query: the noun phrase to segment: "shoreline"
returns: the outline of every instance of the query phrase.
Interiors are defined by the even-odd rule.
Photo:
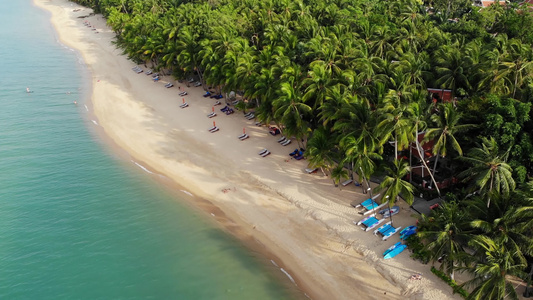
[[[329,179],[319,174],[305,174],[302,170],[307,167],[305,161],[286,161],[287,155],[295,146],[281,147],[265,128],[254,126],[237,112],[229,117],[221,114],[213,119],[206,118],[215,100],[202,98],[202,88],[184,88],[190,94],[184,98],[192,105],[186,109],[179,109],[181,98],[177,96],[178,82],[173,89],[165,89],[162,83],[151,82],[150,77],[130,71],[134,64],[126,59],[110,42],[114,34],[106,27],[103,18],[98,15],[88,16],[90,10],[65,0],[33,0],[37,6],[51,12],[53,24],[61,42],[77,50],[85,62],[92,78],[92,84],[88,85],[92,106],[102,130],[112,143],[111,147],[126,151],[133,161],[168,178],[173,189],[185,187],[193,196],[184,197],[190,206],[215,215],[214,221],[266,259],[273,257],[277,264],[291,275],[300,290],[314,299],[347,299],[356,294],[367,299],[389,298],[430,299],[459,299],[448,286],[430,272],[430,267],[411,260],[406,252],[389,261],[385,261],[378,255],[397,241],[397,237],[385,242],[353,225],[351,221],[361,219],[349,205],[354,199],[363,200],[367,197],[356,187],[335,188]],[[404,227],[415,223],[406,204],[401,203],[402,211],[394,221]],[[206,132],[214,119],[222,130],[213,134]],[[274,153],[264,159],[257,155],[258,150],[266,147]],[[406,280],[412,273],[423,273],[424,279],[417,282]],[[251,138],[241,142],[237,138],[244,126]],[[96,26],[98,34],[81,24],[86,19]],[[221,193],[226,188],[233,189],[228,193]]]

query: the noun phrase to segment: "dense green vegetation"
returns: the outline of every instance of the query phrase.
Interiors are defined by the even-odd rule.
[[[453,288],[455,292],[459,293],[463,298],[467,298],[469,293],[465,291],[465,290],[458,286],[456,282],[441,271],[440,271],[434,267],[431,267],[432,274],[433,273],[444,281]]]
[[[414,193],[442,195],[441,187],[453,193],[453,197],[430,215],[422,217],[420,239],[432,262],[441,260],[440,268],[453,278],[454,271],[471,271],[473,279],[465,284],[470,288],[469,299],[486,299],[517,298],[513,287],[508,281],[511,275],[526,279],[527,260],[533,255],[533,198],[531,178],[533,170],[533,125],[531,107],[533,100],[533,18],[528,9],[514,3],[503,6],[496,4],[481,10],[466,0],[435,0],[428,4],[411,0],[388,1],[350,0],[220,0],[198,1],[163,0],[77,0],[104,14],[116,35],[116,43],[133,60],[179,78],[196,77],[207,87],[224,91],[242,91],[248,108],[254,108],[259,121],[280,126],[285,135],[295,137],[306,152],[309,163],[329,174],[336,185],[345,176],[357,176],[360,183],[379,173],[384,179],[378,188],[392,205],[399,195],[411,203]],[[450,89],[451,101],[446,103],[428,92],[427,88]],[[434,143],[429,156],[422,147]],[[446,180],[453,182],[451,186],[439,184]],[[423,139],[416,138],[420,132],[426,132]]]

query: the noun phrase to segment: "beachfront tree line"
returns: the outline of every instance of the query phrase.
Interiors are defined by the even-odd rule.
[[[533,126],[531,107],[533,99],[533,30],[533,19],[528,9],[515,3],[504,6],[496,4],[482,10],[472,6],[470,1],[452,0],[423,3],[412,0],[390,1],[346,0],[220,0],[198,1],[160,0],[76,0],[103,13],[116,36],[116,44],[133,60],[180,79],[195,77],[204,85],[223,92],[240,91],[260,122],[278,124],[286,136],[293,136],[306,151],[306,157],[311,165],[322,169],[336,184],[348,176],[356,176],[359,182],[366,182],[378,172],[385,178],[379,188],[392,204],[400,194],[410,203],[417,188],[411,166],[421,166],[430,179],[432,190],[441,195],[437,181],[447,176],[457,178],[450,201],[422,220],[420,236],[432,255],[451,276],[457,270],[473,272],[473,298],[500,298],[514,295],[508,280],[511,275],[526,279],[527,260],[533,253],[531,174],[533,170]],[[451,102],[434,101],[427,88],[451,90]],[[432,161],[417,158],[426,156],[423,143],[433,142]],[[420,132],[426,132],[423,139],[418,138]]]

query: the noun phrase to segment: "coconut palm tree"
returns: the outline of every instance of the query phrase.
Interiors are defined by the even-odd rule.
[[[463,153],[462,149],[456,138],[456,134],[464,132],[474,127],[474,125],[466,124],[460,124],[461,114],[457,112],[451,103],[439,104],[439,111],[430,117],[435,126],[428,129],[425,134],[423,142],[434,140],[435,142],[433,150],[433,154],[436,155],[433,171],[433,175],[434,177],[438,161],[440,156],[445,157],[447,154],[448,147],[450,147],[456,151],[461,156]]]
[[[533,61],[530,60],[533,54],[532,52],[531,45],[523,44],[520,40],[512,39],[506,44],[507,46],[504,52],[502,53],[502,57],[499,63],[499,68],[496,76],[494,80],[497,81],[502,78],[505,78],[505,83],[510,86],[511,96],[514,98],[518,89],[529,79],[531,79],[531,72],[533,69]]]
[[[176,58],[179,67],[183,68],[185,72],[191,73],[196,71],[201,81],[203,82],[202,74],[199,68],[197,68],[200,57],[199,53],[200,49],[198,40],[198,36],[194,33],[194,29],[190,26],[182,27],[179,33],[179,38],[177,42],[176,49],[179,53]]]
[[[462,160],[473,166],[458,174],[467,182],[472,180],[473,187],[479,191],[481,195],[489,194],[486,207],[490,206],[490,194],[493,190],[507,197],[515,188],[516,184],[512,176],[512,167],[506,163],[509,154],[509,150],[503,153],[500,152],[497,143],[494,138],[488,139],[483,137],[481,147],[471,149],[466,157],[461,157]]]
[[[328,88],[332,86],[331,72],[326,69],[324,63],[320,63],[320,61],[316,61],[310,65],[311,69],[308,73],[307,77],[302,80],[302,85],[305,89],[305,92],[303,96],[304,100],[309,103],[313,108],[315,110],[321,106],[324,102],[326,98],[328,92]]]
[[[435,179],[426,162],[425,155],[419,139],[419,134],[425,130],[427,126],[427,124],[425,120],[428,107],[427,101],[425,99],[426,93],[414,92],[413,101],[408,106],[409,118],[411,126],[410,130],[407,131],[410,150],[409,164],[411,169],[410,183],[412,179],[412,160],[413,146],[416,150],[423,166],[422,171],[422,177],[424,177],[425,171],[426,169],[440,197],[441,195]]]
[[[354,98],[355,101],[348,101],[339,111],[337,120],[333,126],[334,130],[345,136],[354,136],[358,142],[364,147],[366,152],[373,152],[382,153],[382,145],[377,137],[376,132],[377,112],[371,110],[369,102],[360,98]]]
[[[394,141],[395,158],[398,159],[398,152],[403,150],[409,146],[409,133],[412,129],[409,117],[408,105],[405,105],[393,99],[389,101],[385,100],[385,102],[379,111],[381,120],[378,124],[376,130],[381,133],[381,143],[386,143],[391,137]]]
[[[331,177],[335,185],[336,186],[342,187],[342,185],[339,185],[339,183],[342,178],[346,178],[348,177],[348,173],[347,171],[342,164],[338,164],[331,169]]]
[[[276,99],[279,86],[279,81],[275,76],[274,71],[270,68],[262,68],[259,75],[256,80],[253,91],[252,97],[258,100],[256,112],[257,119],[265,124],[269,124],[275,121],[279,128],[279,120],[276,120],[274,116],[275,114],[275,110],[272,102]]]
[[[301,92],[293,86],[293,80],[290,81],[282,82],[280,86],[280,96],[272,103],[275,110],[274,118],[280,121],[285,127],[283,130],[285,135],[290,136],[295,136],[300,146],[300,141],[304,139],[308,131],[308,127],[307,123],[303,118],[312,111],[312,108],[305,103],[302,99]]]
[[[319,119],[323,126],[333,126],[334,122],[339,119],[343,118],[343,115],[340,113],[343,107],[347,105],[351,102],[358,102],[357,96],[352,96],[342,91],[346,89],[341,88],[340,84],[336,85],[331,87],[326,96],[326,100],[320,107],[320,111],[318,114]]]
[[[468,242],[471,239],[469,223],[471,219],[467,211],[456,202],[444,202],[440,204],[439,208],[433,210],[429,217],[423,215],[419,221],[419,230],[418,235],[422,240],[426,242],[425,248],[431,255],[430,260],[434,263],[438,261],[441,262],[440,270],[445,270],[453,280],[456,266],[460,265],[463,260],[464,252]]]
[[[386,174],[387,174],[381,183],[374,189],[374,193],[378,193],[382,192],[382,199],[387,199],[390,208],[397,201],[401,193],[403,199],[410,205],[413,203],[414,197],[414,193],[415,189],[413,185],[403,179],[410,172],[410,168],[407,162],[405,162],[402,160],[395,159],[391,167],[385,167]]]
[[[371,145],[364,145],[358,141],[357,137],[351,136],[347,136],[341,140],[341,146],[346,156],[345,162],[350,163],[352,172],[358,174],[358,182],[362,183],[362,182],[366,180],[367,188],[371,188],[370,187],[368,180],[374,173],[377,167],[375,160],[376,161],[383,159],[379,154],[375,153]]]
[[[326,171],[330,171],[336,160],[338,160],[338,151],[335,151],[334,142],[330,133],[328,133],[324,127],[320,127],[313,132],[313,134],[307,143],[307,147],[304,155],[305,155],[309,162],[309,165],[314,168],[320,168],[323,174],[327,176]]]
[[[471,88],[467,72],[470,62],[466,55],[461,51],[460,47],[458,43],[451,45],[445,45],[437,50],[434,54],[434,58],[437,64],[436,71],[439,77],[437,78],[436,83],[442,88],[450,89],[452,94],[452,100],[455,95],[457,90],[459,87],[467,89]]]
[[[472,274],[474,278],[460,285],[460,287],[468,287],[473,286],[475,287],[466,299],[478,300],[487,299],[519,299],[515,288],[509,280],[511,276],[516,276],[520,278],[525,278],[525,273],[524,271],[527,266],[527,262],[516,259],[515,255],[501,244],[486,236],[478,235],[471,240],[470,245],[484,255],[472,255],[473,262],[459,269]]]
[[[479,230],[480,233],[489,237],[499,244],[504,245],[507,250],[515,255],[516,259],[525,261],[525,255],[533,255],[533,235],[531,231],[533,227],[533,199],[524,191],[518,190],[510,195],[503,195],[496,192],[491,192],[492,206],[486,207],[486,197],[479,196],[468,202],[469,209],[474,219],[471,223],[472,228]]]
[[[426,84],[425,80],[430,77],[429,68],[430,68],[429,59],[427,52],[418,53],[416,54],[410,52],[403,55],[398,63],[394,65],[394,68],[397,69],[406,74],[406,85],[413,85],[419,88],[424,89],[426,88]]]

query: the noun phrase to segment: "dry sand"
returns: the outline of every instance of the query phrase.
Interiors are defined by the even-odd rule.
[[[236,224],[231,231],[243,240],[251,240],[265,248],[264,255],[277,260],[277,264],[291,275],[300,289],[314,299],[459,299],[450,288],[430,272],[430,266],[411,260],[408,250],[391,260],[383,260],[381,252],[398,241],[398,234],[385,242],[370,232],[364,232],[351,222],[363,218],[348,204],[355,199],[363,200],[368,197],[353,185],[341,189],[334,187],[331,180],[319,173],[307,174],[303,171],[307,166],[307,161],[288,160],[288,155],[297,145],[282,146],[275,141],[279,138],[269,135],[266,127],[258,127],[244,118],[240,111],[228,116],[219,111],[220,106],[215,106],[218,117],[207,119],[215,100],[201,97],[204,92],[201,87],[189,88],[168,78],[156,83],[143,73],[137,74],[131,70],[135,65],[111,44],[114,35],[100,15],[90,15],[91,10],[63,0],[34,0],[36,5],[52,12],[52,21],[62,43],[79,50],[92,75],[92,106],[99,125],[114,142],[129,153],[135,162],[169,178],[187,189],[192,196],[183,195],[193,204],[205,199],[218,209],[207,209],[206,217],[214,215],[217,222]],[[408,226],[414,224],[413,212],[403,202],[401,213],[395,217],[395,225]],[[181,110],[182,97],[178,97],[178,85],[189,93],[184,97],[190,106]],[[244,127],[251,137],[244,141],[236,139]],[[262,148],[267,148],[273,153],[264,158],[257,155]],[[214,134],[207,131],[214,121],[220,130]],[[174,81],[175,88],[166,89],[163,82]],[[423,274],[421,280],[408,280],[415,273]],[[90,22],[91,28],[84,25],[84,21]]]

